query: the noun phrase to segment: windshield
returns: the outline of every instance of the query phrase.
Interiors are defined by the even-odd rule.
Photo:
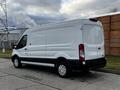
[[[27,43],[27,35],[24,35],[19,42],[16,48],[17,49],[19,49],[25,47]]]

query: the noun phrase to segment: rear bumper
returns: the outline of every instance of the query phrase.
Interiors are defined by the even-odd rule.
[[[88,60],[87,59],[86,63],[85,67],[92,69],[101,68],[106,66],[106,59],[104,58],[98,58],[100,59]]]
[[[87,60],[84,61],[84,65],[83,62],[77,61],[69,63],[71,64],[71,68],[76,70],[77,68],[77,70],[88,69],[93,69],[102,68],[106,66],[106,59],[104,58],[98,58],[100,59]]]

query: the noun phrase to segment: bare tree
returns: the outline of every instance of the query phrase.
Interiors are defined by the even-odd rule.
[[[4,0],[4,2],[0,3],[0,6],[2,10],[1,14],[3,11],[3,17],[0,18],[0,21],[1,23],[4,27],[4,29],[2,29],[4,33],[3,34],[2,36],[5,37],[6,35],[7,39],[6,37],[7,41],[8,46],[9,45],[9,41],[8,34],[9,34],[8,27],[8,21],[7,8],[7,2],[8,1]],[[5,52],[5,47],[6,49],[4,40],[1,41],[2,43],[3,52]]]

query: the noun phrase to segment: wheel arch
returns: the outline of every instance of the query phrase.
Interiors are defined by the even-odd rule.
[[[57,59],[56,66],[55,64],[56,68],[59,64],[60,63],[65,63],[69,66],[70,65],[69,60],[63,57],[58,57]]]
[[[20,57],[16,54],[11,57],[12,63],[15,58],[19,58]]]

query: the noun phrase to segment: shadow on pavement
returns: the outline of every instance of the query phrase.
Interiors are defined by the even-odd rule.
[[[69,78],[66,79],[73,80],[81,80],[79,81],[83,82],[91,80],[95,80],[103,76],[99,73],[95,73],[97,72],[91,71],[86,73],[82,72],[78,71],[80,72],[76,71],[78,72],[72,72],[72,73]],[[39,73],[40,72],[50,75],[56,76],[57,78],[57,74],[54,68],[48,67],[37,66],[31,65],[26,65],[22,68],[24,69],[31,70]]]

